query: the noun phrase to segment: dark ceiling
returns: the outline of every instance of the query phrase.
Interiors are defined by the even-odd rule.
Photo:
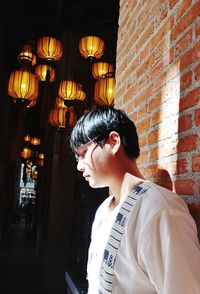
[[[12,33],[19,35],[31,35],[38,33],[43,34],[43,31],[47,32],[48,31],[58,34],[62,29],[67,30],[71,29],[75,30],[92,32],[93,31],[112,22],[116,22],[118,18],[119,8],[119,1],[117,0],[64,0],[31,0],[33,1],[21,0],[16,1],[8,0],[4,2],[4,9],[1,8],[1,21],[5,29],[6,28]]]

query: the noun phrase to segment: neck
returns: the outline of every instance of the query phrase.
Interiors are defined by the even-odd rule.
[[[113,181],[111,186],[110,187],[111,192],[114,194],[115,200],[115,204],[117,205],[125,199],[137,185],[144,181],[144,178],[140,172],[138,168],[135,160],[130,162],[132,163],[124,166],[126,166],[122,169],[120,171],[116,176]]]

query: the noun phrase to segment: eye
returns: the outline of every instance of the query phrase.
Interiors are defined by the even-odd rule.
[[[87,150],[83,150],[79,156],[81,159],[84,159],[86,154]]]
[[[81,148],[80,147],[76,154],[77,163],[80,159],[83,160],[84,159],[87,151],[87,147],[86,149],[85,146]]]

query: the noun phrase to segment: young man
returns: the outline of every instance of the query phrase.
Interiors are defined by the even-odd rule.
[[[77,169],[82,172],[83,176],[92,188],[109,187],[112,194],[98,207],[92,229],[91,243],[89,249],[87,273],[88,271],[89,294],[107,293],[124,294],[151,294],[155,293],[164,294],[200,294],[200,248],[197,236],[196,226],[183,200],[176,194],[144,179],[138,168],[136,161],[139,155],[139,148],[138,137],[135,126],[125,113],[111,107],[98,107],[83,115],[76,124],[71,135],[70,143],[77,160]]]

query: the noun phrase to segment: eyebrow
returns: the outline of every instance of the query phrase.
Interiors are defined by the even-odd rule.
[[[100,136],[99,135],[93,138],[94,139],[89,139],[89,141],[79,147],[75,150],[75,154],[79,154],[77,153],[78,151],[79,150],[82,148],[87,147],[90,143],[96,141],[94,140],[98,140],[96,139]]]
[[[76,149],[75,150],[76,155],[77,153],[77,151],[83,147],[83,148],[89,145],[90,145],[91,142],[95,142],[100,136],[101,135],[98,135],[92,139],[88,139],[90,140],[88,141],[87,142]]]
[[[75,150],[75,154],[79,155],[78,154],[79,150],[81,151],[81,149],[88,146],[91,142],[91,140],[86,143],[82,145],[77,149]]]

